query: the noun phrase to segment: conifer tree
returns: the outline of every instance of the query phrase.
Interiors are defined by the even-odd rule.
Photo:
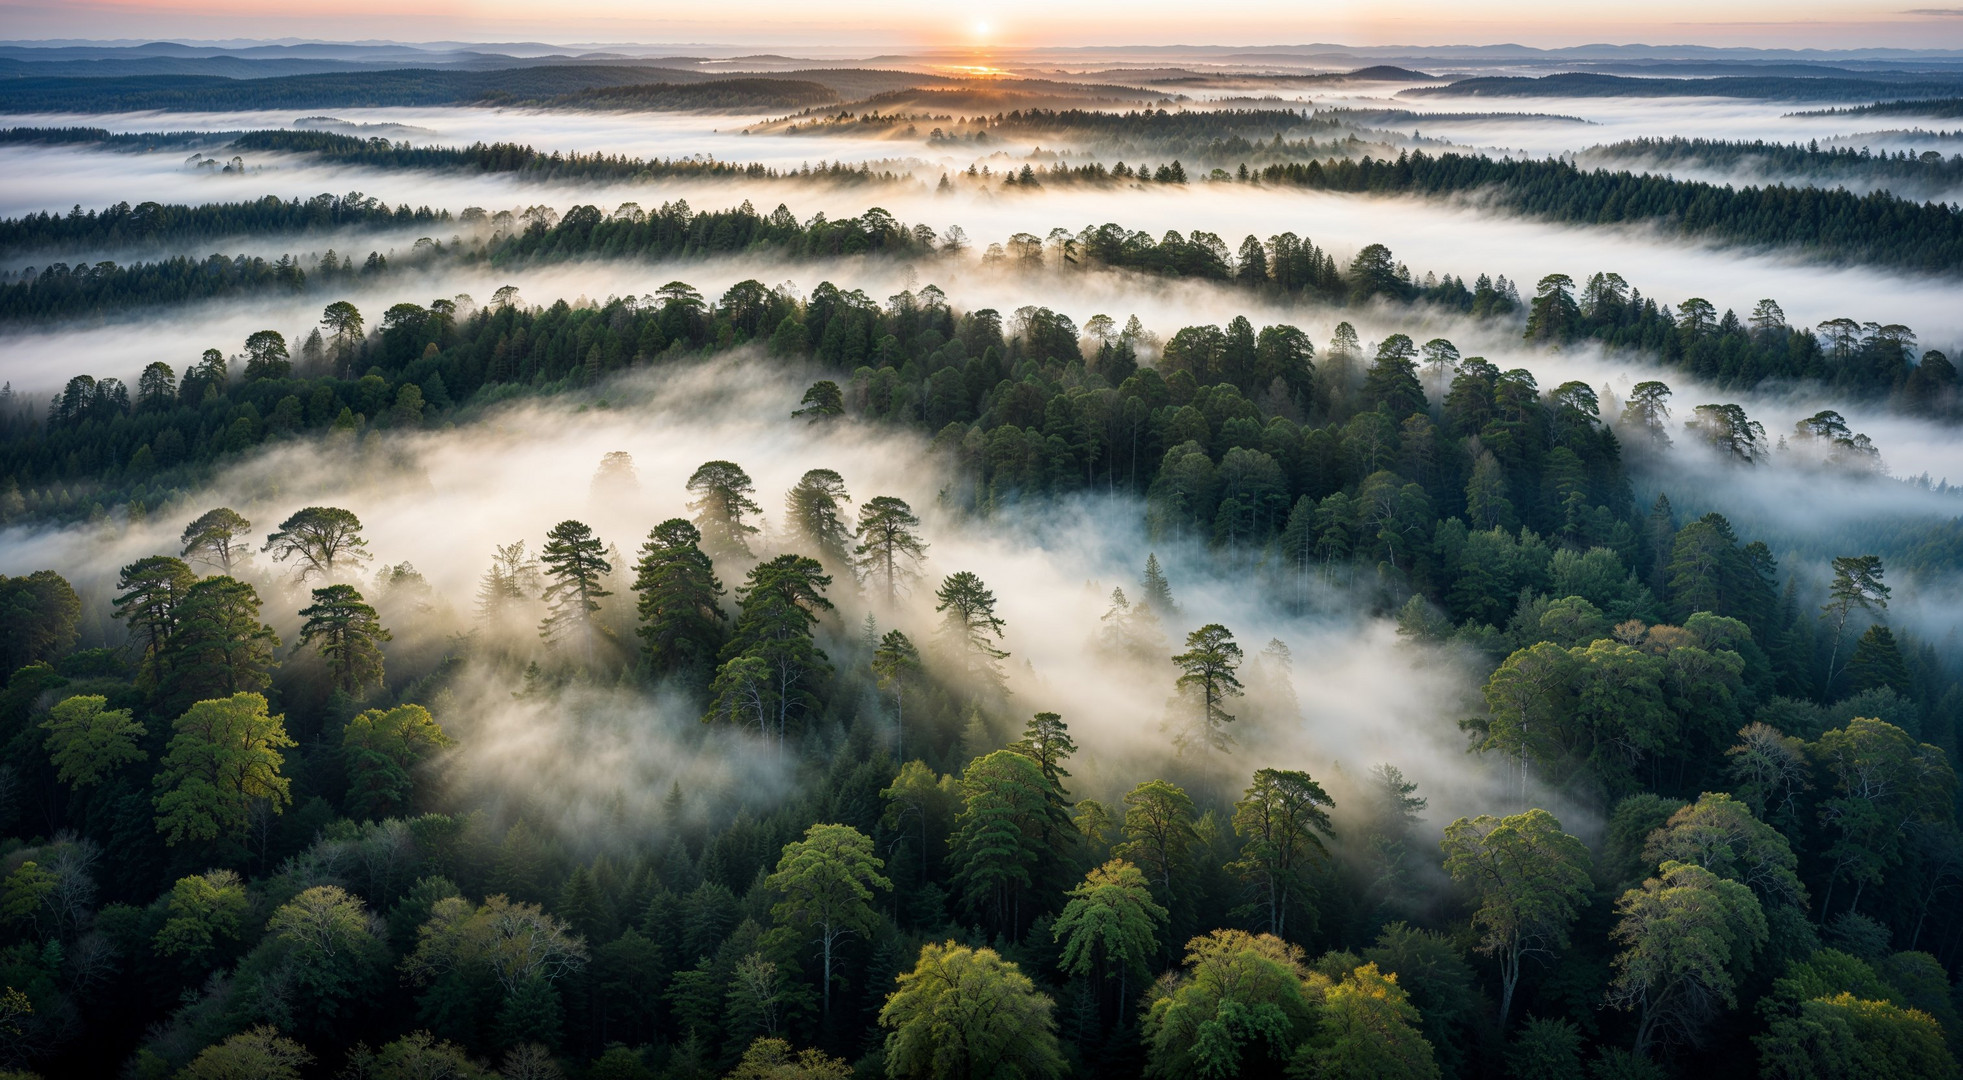
[[[603,631],[595,617],[600,608],[600,599],[612,594],[601,586],[601,580],[613,570],[604,557],[605,545],[581,522],[567,519],[549,531],[541,556],[547,585],[541,597],[548,610],[540,626],[540,636],[552,644],[569,640],[584,659],[592,659],[595,644]]]

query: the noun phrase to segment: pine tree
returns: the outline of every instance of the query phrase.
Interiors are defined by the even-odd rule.
[[[826,566],[836,571],[848,567],[850,560],[848,549],[849,533],[841,514],[841,505],[851,501],[841,476],[831,469],[811,469],[786,494],[786,521],[793,538]]]
[[[338,688],[351,695],[357,695],[365,687],[383,681],[385,663],[378,643],[393,639],[390,632],[381,625],[376,610],[364,602],[361,594],[350,585],[337,584],[312,590],[313,604],[298,613],[305,621],[296,647],[317,643]]]
[[[879,586],[890,608],[917,574],[915,569],[924,557],[927,544],[917,536],[920,520],[903,500],[889,496],[879,496],[868,501],[859,511],[857,538],[853,563],[862,580]]]
[[[548,584],[541,597],[548,611],[540,626],[540,636],[551,644],[571,638],[583,658],[591,660],[596,640],[603,632],[595,617],[600,608],[599,600],[611,594],[599,583],[613,568],[603,557],[604,545],[582,522],[567,519],[549,531],[541,556]]]
[[[711,670],[726,637],[726,615],[721,606],[723,587],[708,556],[699,548],[700,532],[685,519],[673,518],[655,527],[642,547],[633,589],[638,595],[639,632],[651,670],[659,674],[684,674],[699,681]]]
[[[1889,688],[1905,698],[1909,696],[1912,688],[1906,664],[1894,636],[1888,627],[1876,623],[1868,629],[1859,640],[1844,672],[1853,692],[1857,694],[1872,689]]]
[[[1154,552],[1149,554],[1141,578],[1140,606],[1150,606],[1162,618],[1169,618],[1178,614],[1179,610],[1172,596],[1168,581]]]
[[[745,471],[735,463],[717,460],[705,463],[691,475],[686,486],[693,498],[687,505],[703,538],[703,544],[712,556],[719,558],[752,558],[749,538],[761,530],[746,521],[747,516],[761,513],[761,508],[753,499],[755,484]]]

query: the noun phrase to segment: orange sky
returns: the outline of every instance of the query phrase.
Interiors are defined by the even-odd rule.
[[[1600,5],[1561,0],[1510,0],[1480,5],[1457,0],[1244,0],[1204,3],[1157,0],[956,0],[948,4],[742,0],[692,3],[601,0],[545,5],[533,0],[281,0],[122,0],[116,3],[28,0],[0,4],[0,37],[17,40],[55,37],[212,39],[298,37],[344,40],[498,40],[688,42],[764,45],[835,45],[892,48],[971,45],[1234,44],[1329,42],[1368,44],[1518,43],[1548,47],[1604,41],[1827,48],[1862,47],[1963,48],[1963,10],[1846,0],[1667,0],[1641,5]]]

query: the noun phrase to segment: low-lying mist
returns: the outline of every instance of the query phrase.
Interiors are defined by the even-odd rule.
[[[1503,274],[1528,288],[1544,274],[1563,271],[1579,279],[1597,270],[1616,271],[1649,294],[1673,301],[1701,295],[1719,308],[1747,311],[1762,297],[1776,298],[1796,324],[1838,317],[1910,325],[1932,347],[1963,341],[1963,289],[1956,280],[1858,266],[1825,264],[1796,251],[1762,251],[1684,241],[1645,227],[1577,227],[1532,221],[1497,212],[1476,198],[1437,200],[1360,196],[1231,183],[1103,189],[1059,186],[1012,194],[963,184],[955,193],[937,195],[929,184],[867,185],[810,181],[673,181],[603,185],[537,183],[502,177],[303,166],[244,178],[187,174],[175,180],[188,190],[157,195],[202,202],[254,198],[269,192],[300,198],[326,191],[364,190],[385,201],[450,208],[593,204],[608,210],[630,200],[648,208],[678,198],[701,210],[727,209],[747,199],[764,211],[782,202],[803,220],[821,211],[836,219],[880,205],[908,224],[923,223],[943,232],[958,224],[978,245],[1006,240],[1011,234],[1115,222],[1148,233],[1210,231],[1234,248],[1242,237],[1291,231],[1311,239],[1342,261],[1370,243],[1384,243],[1416,273]],[[117,155],[35,150],[52,158],[24,175],[45,175],[49,199],[62,204],[101,184],[98,206],[129,196],[128,181],[111,170]],[[8,185],[16,200],[31,200],[20,191],[36,184]]]
[[[1165,625],[1169,647],[1204,622],[1227,624],[1252,660],[1274,638],[1292,650],[1300,717],[1253,703],[1241,709],[1234,755],[1182,762],[1180,770],[1234,792],[1257,766],[1364,775],[1377,762],[1395,763],[1431,797],[1434,820],[1483,811],[1505,797],[1496,770],[1466,754],[1457,722],[1474,700],[1476,676],[1450,656],[1401,646],[1389,624],[1332,599],[1321,615],[1292,615],[1274,608],[1247,568],[1221,564],[1201,548],[1146,540],[1139,503],[1116,496],[1011,508],[983,521],[950,516],[936,496],[949,481],[915,436],[850,424],[827,429],[788,419],[805,382],[776,366],[735,358],[631,378],[606,390],[607,407],[563,401],[517,404],[456,432],[381,435],[357,445],[292,444],[232,468],[199,493],[137,525],[0,533],[0,570],[52,567],[71,579],[90,605],[107,605],[117,567],[147,554],[175,552],[183,521],[221,503],[238,509],[264,531],[301,505],[339,505],[359,514],[377,563],[413,562],[452,611],[466,611],[495,545],[524,538],[535,552],[545,530],[566,517],[586,521],[628,561],[654,523],[685,514],[685,478],[707,458],[732,459],[754,476],[767,521],[760,551],[782,548],[781,495],[810,467],[836,468],[857,502],[882,493],[904,498],[922,515],[929,548],[922,581],[895,612],[872,608],[882,627],[901,626],[923,643],[934,640],[931,589],[949,572],[972,570],[994,591],[1007,626],[1008,717],[1015,726],[1038,709],[1062,712],[1084,752],[1072,764],[1074,794],[1111,799],[1168,765],[1173,735],[1162,727],[1176,672],[1169,661],[1116,658],[1097,644],[1112,587],[1134,588],[1148,551],[1165,563],[1181,613]],[[441,720],[460,740],[456,763],[467,783],[506,785],[575,835],[609,820],[642,825],[674,778],[766,799],[785,767],[770,744],[729,731],[704,744],[693,703],[671,694],[648,699],[591,689],[541,703],[492,678],[456,695]],[[865,662],[855,643],[868,602],[834,569],[841,610],[820,633],[839,665]],[[595,497],[587,483],[605,452],[632,454],[639,490]],[[268,614],[297,607],[298,593],[268,587]],[[718,565],[726,587],[741,583],[743,564]],[[632,572],[619,562],[610,587],[623,594]]]

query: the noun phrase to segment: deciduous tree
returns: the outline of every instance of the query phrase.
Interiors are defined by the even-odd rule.
[[[281,752],[296,745],[286,732],[282,717],[269,715],[267,699],[256,693],[239,693],[227,698],[197,702],[179,719],[156,781],[157,829],[169,844],[237,837],[244,832],[253,801],[264,800],[276,812],[290,801],[288,779],[279,772],[285,760]]]
[[[807,829],[803,839],[785,846],[774,873],[764,880],[767,887],[784,897],[771,910],[779,926],[807,930],[819,943],[822,959],[822,999],[825,1012],[829,1014],[835,947],[843,937],[869,932],[877,917],[872,905],[876,890],[891,890],[892,882],[878,873],[886,864],[874,856],[872,841],[850,825],[816,824]]]
[[[1445,853],[1445,868],[1454,880],[1470,886],[1480,899],[1472,921],[1481,932],[1480,951],[1498,957],[1503,981],[1498,1023],[1504,1031],[1524,956],[1550,955],[1567,945],[1569,929],[1589,896],[1589,851],[1578,839],[1561,831],[1559,822],[1545,810],[1534,809],[1502,819],[1487,815],[1470,821],[1461,817],[1446,829],[1441,845]]]
[[[145,760],[148,756],[138,743],[146,733],[144,725],[133,720],[130,710],[109,710],[105,696],[83,695],[65,699],[55,705],[40,726],[48,731],[45,744],[59,780],[77,788],[102,783],[123,765]]]
[[[1064,1074],[1066,1066],[1055,1037],[1054,1005],[1017,967],[989,948],[971,948],[950,942],[925,944],[912,971],[902,972],[879,1015],[880,1026],[889,1029],[885,1047],[888,1076],[903,1080],[1051,1080]]]

